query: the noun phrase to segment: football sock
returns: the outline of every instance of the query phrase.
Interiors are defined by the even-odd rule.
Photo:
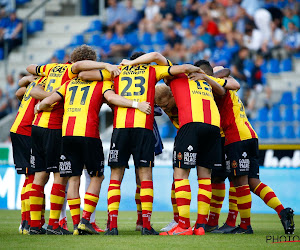
[[[80,207],[81,201],[79,196],[78,198],[68,199],[67,199],[70,210],[70,212],[72,217],[73,225],[78,225],[80,221]]]
[[[66,211],[67,205],[67,197],[68,183],[67,183],[65,191],[65,197],[63,205],[61,211],[59,220],[63,220],[61,219],[65,218],[67,219]]]
[[[284,208],[280,201],[277,197],[273,190],[268,186],[261,182],[260,182],[258,186],[254,189],[254,193],[262,199],[265,203],[267,205],[275,210],[278,214],[280,217],[280,213]]]
[[[30,212],[31,222],[30,226],[32,227],[36,227],[40,228],[42,226],[41,223],[41,216],[43,207],[44,193],[44,187],[39,185],[33,184],[32,185],[30,193]]]
[[[43,201],[41,215],[41,225],[42,227],[45,223],[45,194],[43,194]]]
[[[191,191],[189,181],[188,179],[176,179],[174,180],[175,188],[175,195],[179,213],[179,219],[178,226],[185,229],[190,227],[190,209],[191,195]]]
[[[251,195],[249,185],[247,185],[249,184],[237,187],[236,188],[237,203],[239,214],[240,212],[241,222],[240,227],[244,229],[247,229],[247,225],[248,227],[250,225],[251,207]]]
[[[233,184],[234,183],[230,182],[229,197],[229,211],[228,216],[226,222],[226,224],[232,227],[233,227],[236,225],[236,221],[238,213],[237,200],[236,193],[236,189]]]
[[[110,230],[114,228],[117,228],[117,222],[119,206],[121,198],[121,193],[120,188],[121,182],[116,180],[110,180],[110,182],[108,190],[108,206],[110,221]]]
[[[210,226],[217,226],[218,224],[220,214],[222,206],[225,196],[225,183],[212,183],[212,196],[210,204],[210,210],[209,219],[207,223]]]
[[[97,204],[98,204],[99,196],[91,193],[86,192],[84,199],[84,208],[82,217],[87,220],[90,221],[91,214],[95,211]]]
[[[178,223],[179,218],[179,214],[177,205],[175,195],[175,185],[173,180],[171,191],[171,201],[173,209],[174,221],[176,221]]]
[[[27,182],[28,178],[26,176],[21,192],[21,217],[22,221],[26,220],[26,214],[25,216],[26,211],[25,204],[25,199],[26,195],[25,194]]]
[[[65,198],[65,190],[66,186],[64,185],[54,183],[52,187],[51,193],[50,196],[50,210],[49,221],[49,225],[53,227],[53,229],[54,229],[58,228],[59,224],[59,219],[61,211]]]
[[[142,210],[141,203],[140,194],[140,190],[141,186],[139,185],[136,186],[135,200],[137,208],[137,220],[136,224],[141,224],[143,223],[142,216]]]
[[[34,179],[34,175],[28,175],[27,184],[25,190],[24,196],[25,208],[25,217],[29,224],[30,226],[30,193],[32,185]]]
[[[148,229],[151,230],[151,226],[150,222],[152,213],[153,201],[153,181],[142,181],[141,183],[140,196],[142,211],[143,227]]]
[[[198,190],[198,215],[196,223],[196,227],[198,223],[199,224],[207,224],[207,220],[209,212],[210,205],[210,201],[212,196],[212,192],[211,179],[209,178],[201,178],[197,180],[199,185]]]

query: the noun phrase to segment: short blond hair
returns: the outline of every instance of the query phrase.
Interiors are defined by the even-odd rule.
[[[167,96],[167,97],[171,97],[172,95],[172,93],[170,87],[165,84],[160,84],[155,87],[155,103],[159,103],[163,98]]]

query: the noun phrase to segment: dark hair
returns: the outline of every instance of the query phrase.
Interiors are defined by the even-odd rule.
[[[131,55],[130,60],[133,60],[147,53],[143,52],[135,52]]]
[[[204,60],[199,60],[195,62],[194,65],[195,66],[200,68],[208,75],[212,76],[213,74],[213,69],[209,62],[210,61]]]
[[[71,62],[76,63],[74,62],[85,60],[89,60],[96,61],[97,59],[97,55],[95,50],[91,47],[85,44],[84,44],[80,46],[75,48],[72,53],[71,56]]]

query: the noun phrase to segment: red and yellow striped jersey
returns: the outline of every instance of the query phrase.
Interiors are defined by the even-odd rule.
[[[172,123],[175,127],[177,129],[179,129],[179,125],[178,110],[176,106],[175,108],[173,108],[171,112],[166,112],[165,110],[165,112],[168,116]]]
[[[112,89],[113,85],[112,81],[105,81],[101,82],[95,81],[92,82],[88,81],[83,81],[78,78],[75,78],[70,81],[66,82],[57,92],[64,98],[64,111],[62,129],[62,136],[81,136],[86,137],[99,138],[99,117],[98,117],[100,109],[103,103],[104,95],[105,91]]]
[[[155,87],[156,83],[165,77],[170,75],[169,70],[171,66],[147,65],[138,65],[134,66],[123,66],[121,69],[121,74],[114,79],[114,89],[116,93],[126,98],[134,101],[141,102],[145,101],[150,102],[151,108],[152,106],[152,111],[150,115],[147,115],[139,110],[133,108],[115,107],[114,112],[114,128],[144,128],[148,129],[153,130],[154,112],[154,105]]]
[[[34,118],[34,108],[36,104],[38,101],[30,96],[30,92],[32,88],[36,86],[38,84],[45,84],[47,78],[45,77],[39,77],[34,81],[32,82],[27,86],[26,91],[24,95],[20,105],[14,122],[11,128],[10,132],[28,136],[31,136],[32,123]]]
[[[172,92],[175,99],[176,104],[178,108],[179,122],[179,127],[191,122],[200,122],[210,124],[215,126],[220,127],[220,115],[212,93],[212,89],[209,84],[202,80],[197,81],[189,80],[185,74],[179,74],[175,79],[171,81],[170,86]],[[226,82],[226,80],[210,77],[214,80],[223,86]]]
[[[217,101],[218,106],[221,118],[221,126],[225,134],[225,146],[232,143],[249,139],[254,138],[258,138],[256,133],[249,122],[245,112],[245,109],[243,104],[239,98],[236,91],[228,90],[223,98]]]
[[[74,74],[71,69],[73,64],[69,63],[63,64],[50,64],[39,66],[37,68],[37,74],[47,76],[47,80],[45,86],[45,92],[51,92],[55,89],[58,88],[66,82],[72,79],[78,75]],[[39,112],[36,116],[34,120],[33,125],[45,128],[54,129],[62,129],[63,113],[63,102],[58,102],[53,105],[49,111]]]

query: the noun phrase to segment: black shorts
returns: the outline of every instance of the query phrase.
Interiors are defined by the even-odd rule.
[[[90,176],[102,176],[104,172],[104,156],[102,144],[101,140],[97,138],[84,137],[76,136],[64,136],[62,139],[62,151],[61,160],[59,164],[59,169],[61,177],[81,176],[84,166],[85,166]]]
[[[255,139],[251,139],[232,143],[226,146],[225,147],[225,153],[227,158],[225,163],[231,167],[231,171],[230,176],[239,176],[248,175],[249,178],[254,178],[259,179],[259,156],[258,139],[254,138]]]
[[[180,128],[175,138],[174,148],[173,155],[173,167],[188,169],[198,166],[204,167],[209,169],[220,168],[222,164],[221,155],[221,142],[220,129],[216,126],[211,125],[199,122],[194,122],[186,124]]]
[[[31,149],[32,142],[30,136],[23,135],[11,132],[10,133],[11,140],[12,142],[13,156],[14,160],[15,168],[18,174],[31,174],[33,173],[32,169],[30,165]]]
[[[112,135],[108,163],[109,167],[124,167],[129,168],[128,162],[131,154],[133,155],[133,158],[135,167],[153,167],[154,165],[155,138],[152,130],[141,128],[115,128]]]
[[[217,168],[214,168],[212,171],[212,175],[211,173],[212,178],[217,177],[223,178],[224,180],[228,177],[230,176],[230,171],[231,173],[230,166],[231,165],[226,165],[225,156],[224,147],[225,141],[225,137],[221,137],[221,148],[222,166]]]
[[[40,172],[45,171],[49,173],[52,172],[59,172],[59,167],[58,169],[61,153],[61,147],[62,129],[50,129],[34,126],[32,126],[32,147],[31,166],[34,172]]]

